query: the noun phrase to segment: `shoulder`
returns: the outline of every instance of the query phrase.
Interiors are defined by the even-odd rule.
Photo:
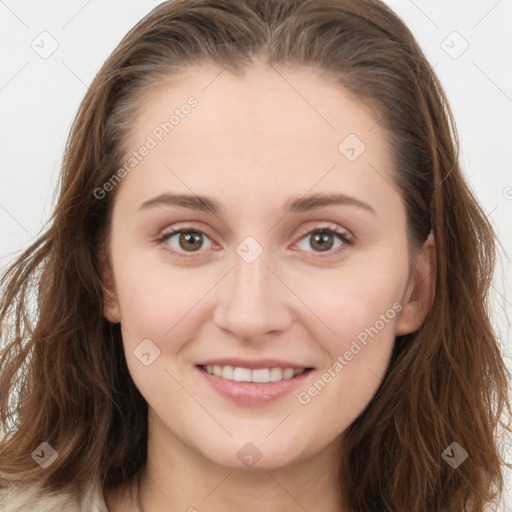
[[[63,492],[57,493],[48,491],[36,485],[13,485],[0,488],[0,511],[6,512],[108,512],[103,497],[100,486],[92,484],[89,489],[84,500],[80,504],[74,494]]]

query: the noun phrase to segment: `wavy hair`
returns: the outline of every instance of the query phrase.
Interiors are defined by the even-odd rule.
[[[51,491],[69,491],[81,497],[91,479],[110,487],[128,481],[143,469],[147,455],[147,405],[131,379],[124,354],[120,324],[112,324],[103,316],[104,294],[99,263],[109,232],[115,189],[100,201],[94,194],[122,165],[127,138],[143,96],[165,78],[176,76],[196,64],[212,62],[240,76],[259,57],[269,65],[308,67],[373,108],[393,152],[396,179],[407,211],[409,243],[418,248],[432,231],[436,242],[436,290],[433,304],[422,326],[414,333],[397,337],[390,365],[374,398],[349,428],[340,461],[339,478],[351,511],[480,511],[499,496],[504,486],[498,436],[502,426],[509,430],[509,376],[490,320],[488,294],[495,263],[495,234],[461,174],[456,127],[442,86],[408,28],[386,5],[377,0],[177,0],[160,4],[129,31],[98,72],[80,105],[66,145],[56,207],[41,235],[10,265],[2,280],[0,320],[2,324],[0,409],[3,434],[0,444],[0,485],[35,482]],[[469,451],[469,458],[455,470],[445,463],[441,454],[454,440]],[[48,442],[60,455],[51,466],[43,470],[30,455],[41,442]]]

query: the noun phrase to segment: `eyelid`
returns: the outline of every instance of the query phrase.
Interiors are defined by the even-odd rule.
[[[325,253],[312,251],[305,251],[313,254],[314,257],[325,258],[336,255],[342,250],[346,249],[345,245],[351,245],[355,242],[355,237],[350,231],[335,224],[326,222],[303,228],[300,230],[296,240],[293,245],[295,245],[299,242],[307,235],[312,235],[318,232],[330,232],[333,236],[337,237],[342,241],[342,245],[333,250],[326,251]],[[199,250],[195,252],[177,251],[169,247],[165,241],[176,234],[189,231],[198,233],[205,236],[211,241],[213,245],[218,245],[210,235],[204,229],[196,227],[191,223],[166,228],[159,233],[154,241],[157,244],[164,244],[166,250],[171,253],[180,257],[191,258],[205,252],[205,250]]]
[[[169,247],[167,240],[176,234],[184,232],[196,232],[207,237],[211,241],[213,245],[218,245],[211,236],[207,233],[205,229],[196,227],[192,224],[179,225],[165,228],[154,238],[154,243],[158,245],[160,244],[164,245],[164,250],[165,250],[173,255],[180,257],[189,258],[200,255],[205,252],[205,250],[201,250],[194,252],[187,253],[186,251],[177,251]]]
[[[337,235],[343,235],[352,242],[356,239],[349,230],[338,225],[327,221],[322,223],[314,225],[313,227],[310,226],[300,230],[298,235],[302,239],[305,235],[324,230],[336,232]]]

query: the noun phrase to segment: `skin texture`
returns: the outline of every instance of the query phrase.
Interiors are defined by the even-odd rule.
[[[363,411],[375,393],[389,363],[395,335],[416,331],[424,319],[433,298],[434,241],[430,238],[421,251],[411,251],[406,232],[406,213],[398,188],[394,185],[392,157],[377,116],[366,106],[310,70],[272,68],[255,64],[242,79],[211,65],[192,68],[175,80],[160,84],[144,96],[142,113],[134,123],[128,146],[134,151],[171,112],[193,95],[199,103],[123,180],[115,198],[109,247],[112,269],[104,263],[105,315],[111,322],[121,322],[127,363],[134,382],[149,404],[148,464],[142,480],[141,499],[145,510],[272,511],[344,511],[336,473],[344,431]],[[277,358],[316,368],[296,391],[264,406],[240,406],[217,394],[194,366],[202,360],[222,357]],[[389,320],[308,404],[301,404],[296,396],[318,380],[350,347],[359,334],[383,317]],[[140,204],[165,192],[206,195],[218,201],[221,210],[217,214],[164,205],[138,210]],[[289,199],[317,193],[342,193],[367,203],[373,211],[351,204],[329,206],[305,212],[286,213],[284,206]],[[326,225],[348,233],[355,242],[346,245],[334,235],[325,234],[332,248],[323,253],[310,231]],[[159,244],[154,241],[170,227],[205,233],[195,252],[177,234]],[[367,148],[352,163],[337,148],[348,134],[356,134]],[[109,510],[137,510],[122,489],[104,489]],[[134,355],[135,348],[147,337],[160,349],[160,356],[146,367]],[[249,265],[235,250],[247,236],[252,236],[264,252]],[[236,455],[249,441],[258,448],[262,458],[250,469]],[[401,311],[389,319],[393,304],[400,304]],[[184,258],[165,251],[165,246],[183,254]]]

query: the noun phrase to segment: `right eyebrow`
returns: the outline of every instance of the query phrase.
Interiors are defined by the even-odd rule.
[[[175,194],[165,193],[144,202],[139,206],[139,210],[163,205],[174,206],[178,206],[189,209],[207,212],[208,213],[218,213],[220,209],[218,202],[212,198],[205,196],[200,196],[184,194]]]

